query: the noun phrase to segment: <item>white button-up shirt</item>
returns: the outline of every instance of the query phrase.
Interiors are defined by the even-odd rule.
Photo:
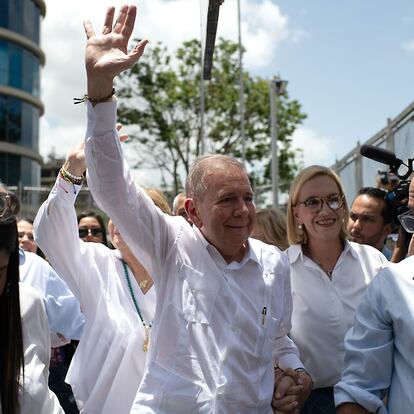
[[[135,308],[123,267],[120,253],[99,243],[85,242],[79,239],[77,219],[74,205],[80,186],[73,186],[58,178],[48,198],[39,210],[34,223],[34,230],[36,241],[61,276],[79,300],[86,319],[85,329],[70,366],[66,380],[71,385],[79,408],[86,414],[128,414],[144,372],[147,354],[143,349],[145,330]],[[150,289],[145,296],[139,287],[132,272],[128,269],[132,290],[145,321],[149,324],[153,321],[155,310],[155,288]]]
[[[368,288],[356,312],[355,323],[353,327],[346,336],[345,345],[345,369],[341,380],[335,387],[335,402],[337,406],[346,402],[358,403],[370,412],[381,414],[407,414],[413,412],[414,402],[414,280],[414,255],[397,264],[391,264],[378,275]],[[383,399],[386,394],[388,403],[384,405]]]
[[[248,252],[241,262],[227,264],[217,250],[207,242],[199,230],[192,227],[181,217],[171,217],[162,213],[133,181],[124,161],[121,147],[115,127],[116,103],[103,103],[93,107],[88,103],[88,127],[86,145],[89,185],[96,201],[113,219],[131,249],[154,278],[157,296],[157,307],[147,368],[132,412],[166,414],[207,413],[270,414],[274,382],[273,364],[277,363],[283,368],[301,366],[296,349],[288,336],[292,308],[287,257],[277,249],[250,238]]]
[[[314,388],[319,388],[333,386],[339,381],[343,368],[344,346],[344,338],[346,333],[352,326],[356,309],[362,298],[367,286],[376,275],[388,262],[381,252],[370,246],[349,242],[345,242],[344,248],[335,266],[331,278],[314,262],[302,252],[301,245],[293,245],[288,248],[288,254],[291,265],[291,278],[293,301],[292,326],[291,337],[300,350],[301,360],[312,377],[314,382]]]

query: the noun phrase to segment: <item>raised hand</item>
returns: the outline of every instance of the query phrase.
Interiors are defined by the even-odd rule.
[[[81,176],[85,173],[86,169],[85,150],[85,143],[83,139],[70,151],[66,160],[63,167],[66,171],[76,176]],[[128,134],[123,134],[120,132],[122,128],[122,124],[116,123],[116,128],[119,134],[119,138],[121,142],[125,142],[128,138]]]
[[[77,144],[69,153],[67,158],[63,166],[66,171],[78,177],[83,176],[86,170],[85,151],[85,145],[83,140]]]
[[[100,100],[110,95],[113,85],[113,80],[117,75],[133,66],[144,52],[145,47],[148,42],[147,40],[142,40],[128,53],[128,43],[133,31],[137,11],[135,6],[124,5],[120,10],[115,24],[113,24],[115,8],[110,6],[107,11],[103,28],[102,34],[96,35],[89,20],[84,22],[84,27],[87,38],[87,43],[85,57],[85,61],[88,80],[88,95],[91,100]]]

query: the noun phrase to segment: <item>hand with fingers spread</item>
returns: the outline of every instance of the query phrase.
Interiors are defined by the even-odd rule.
[[[140,41],[133,49],[128,52],[128,43],[133,31],[136,15],[136,7],[132,6],[124,5],[120,10],[115,24],[113,24],[115,8],[110,6],[107,11],[102,34],[96,35],[89,20],[84,22],[84,27],[87,38],[87,44],[86,48],[85,59],[88,81],[88,95],[91,100],[98,101],[110,95],[113,85],[113,80],[117,75],[133,66],[144,52],[147,40]]]

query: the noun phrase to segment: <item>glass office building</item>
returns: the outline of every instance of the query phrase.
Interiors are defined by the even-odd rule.
[[[40,37],[40,23],[45,14],[45,4],[43,0],[0,0],[0,179],[8,185],[39,186],[42,159],[39,153],[39,119],[45,109],[40,99],[40,68],[45,62],[45,56],[39,45]]]

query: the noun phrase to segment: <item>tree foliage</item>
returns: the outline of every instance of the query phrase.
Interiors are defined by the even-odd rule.
[[[200,43],[197,39],[185,42],[172,55],[162,43],[151,46],[133,69],[122,76],[117,86],[120,98],[119,119],[122,124],[136,126],[130,140],[137,145],[139,159],[137,166],[157,168],[162,174],[167,187],[178,193],[194,158],[202,154],[200,122]],[[240,135],[239,84],[238,44],[222,39],[216,43],[211,81],[205,82],[204,153],[221,153],[241,158],[242,146]],[[264,185],[270,183],[270,110],[268,81],[243,71],[245,96],[245,156],[256,185]],[[298,168],[298,153],[291,148],[291,135],[305,117],[297,100],[291,100],[286,93],[278,99],[278,124],[279,166],[281,183],[289,184]]]

